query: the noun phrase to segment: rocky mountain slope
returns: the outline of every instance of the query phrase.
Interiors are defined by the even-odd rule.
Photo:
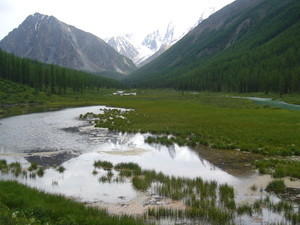
[[[22,24],[7,35],[0,43],[0,48],[3,50],[21,57],[26,57],[43,62],[58,65],[69,68],[85,71],[92,72],[113,71],[124,74],[127,74],[133,71],[135,67],[134,63],[128,58],[120,54],[116,51],[104,41],[96,36],[66,24],[53,17],[36,13],[33,15],[28,16]]]

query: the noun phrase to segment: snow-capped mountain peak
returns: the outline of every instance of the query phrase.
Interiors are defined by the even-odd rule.
[[[132,33],[119,36],[113,37],[106,39],[106,42],[114,48],[120,53],[129,58],[132,59],[137,66],[141,66],[157,57],[174,44],[179,40],[186,34],[200,23],[205,19],[215,12],[215,8],[210,8],[210,9],[203,11],[200,17],[196,22],[189,27],[179,29],[175,22],[171,22],[167,24],[164,28],[156,29],[149,33],[144,36],[144,38],[138,38]]]

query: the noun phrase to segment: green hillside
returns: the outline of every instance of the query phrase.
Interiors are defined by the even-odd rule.
[[[238,0],[219,11],[200,24],[170,49],[158,58],[130,75],[128,81],[131,85],[139,87],[166,87],[187,90],[229,91],[242,92],[277,92],[281,94],[285,93],[300,92],[300,1],[296,0]]]

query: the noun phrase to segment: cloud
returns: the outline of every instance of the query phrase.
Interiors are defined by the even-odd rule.
[[[187,0],[183,1],[171,0],[126,0],[128,1],[120,0],[52,0],[1,0],[0,5],[0,21],[6,21],[0,25],[0,40],[10,31],[18,26],[27,16],[36,12],[54,16],[66,23],[72,25],[103,38],[112,35],[128,33],[142,33],[151,32],[156,28],[166,26],[171,20],[182,26],[193,25],[201,15],[203,9],[213,6],[219,7],[234,1],[232,0]]]

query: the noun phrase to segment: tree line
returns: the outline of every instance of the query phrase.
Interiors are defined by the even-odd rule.
[[[85,72],[75,70],[62,67],[56,65],[52,65],[43,63],[33,60],[26,58],[21,58],[13,55],[4,51],[0,50],[0,77],[4,79],[10,80],[14,82],[24,84],[34,88],[40,91],[44,91],[48,93],[55,94],[65,94],[69,90],[74,93],[83,93],[86,89],[109,88],[121,88],[123,85],[118,81],[111,79],[93,75]]]

